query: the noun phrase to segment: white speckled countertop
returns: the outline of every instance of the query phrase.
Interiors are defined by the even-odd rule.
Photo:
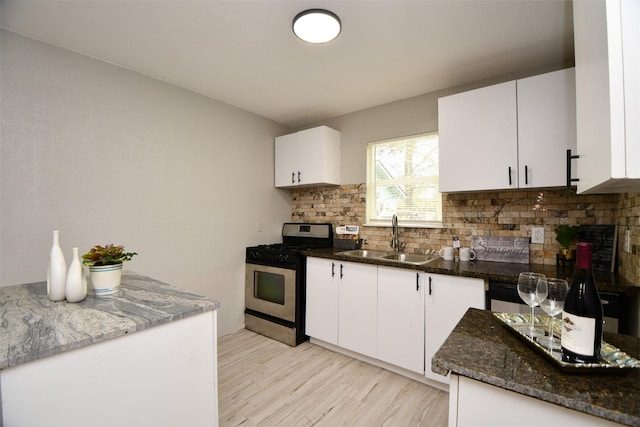
[[[90,289],[86,299],[78,303],[51,302],[46,295],[46,282],[0,287],[0,369],[6,368],[149,328],[220,308],[219,302],[177,288],[142,275],[124,271],[120,291],[112,296],[95,297]]]

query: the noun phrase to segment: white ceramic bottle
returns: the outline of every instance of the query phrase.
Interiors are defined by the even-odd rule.
[[[87,283],[83,268],[78,255],[78,249],[76,246],[73,250],[73,258],[68,270],[66,278],[66,299],[70,302],[78,302],[84,300],[87,294]]]
[[[49,263],[47,274],[47,294],[50,300],[55,301],[61,301],[65,299],[66,278],[67,268],[64,256],[59,244],[59,230],[53,230],[53,244],[50,252]]]

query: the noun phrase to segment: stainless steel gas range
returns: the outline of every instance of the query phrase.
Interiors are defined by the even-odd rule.
[[[331,224],[284,223],[282,233],[282,243],[255,246],[246,248],[245,293],[245,327],[248,329],[295,347],[308,338],[304,333],[306,260],[302,252],[314,248],[328,248],[333,246],[333,229]]]

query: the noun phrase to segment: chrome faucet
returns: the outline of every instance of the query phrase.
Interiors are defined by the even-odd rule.
[[[392,233],[392,239],[390,244],[392,248],[393,248],[395,252],[400,252],[405,247],[405,243],[399,241],[398,232],[398,221],[397,216],[395,213],[392,218],[392,226],[393,230]]]

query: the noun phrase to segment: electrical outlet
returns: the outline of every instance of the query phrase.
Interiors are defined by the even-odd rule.
[[[624,241],[623,248],[624,252],[629,253],[631,252],[631,241],[630,230],[626,229],[624,235]]]
[[[544,244],[544,228],[542,227],[532,227],[531,242],[531,243],[536,244]]]

